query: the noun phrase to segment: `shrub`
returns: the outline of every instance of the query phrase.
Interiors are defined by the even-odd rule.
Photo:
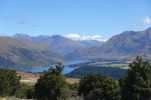
[[[85,77],[81,79],[79,89],[79,94],[85,96],[83,97],[87,100],[119,100],[120,98],[120,88],[118,82],[108,77],[98,74],[91,74],[89,75],[88,75]]]

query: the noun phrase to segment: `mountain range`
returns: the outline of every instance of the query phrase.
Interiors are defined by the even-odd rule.
[[[34,68],[42,66],[48,66],[52,64],[55,64],[59,62],[67,62],[71,60],[67,55],[68,54],[77,50],[80,50],[92,47],[98,45],[100,45],[104,42],[91,40],[81,41],[75,41],[68,38],[64,37],[60,35],[46,36],[42,36],[32,37],[25,34],[16,34],[13,36],[6,37],[2,36],[0,38],[0,67],[4,67],[6,68],[8,67],[20,69],[18,68],[26,68],[30,67],[30,68],[34,67]]]
[[[75,51],[78,50],[84,49],[96,46],[104,44],[103,43],[103,41],[91,40],[86,40],[78,41],[72,40],[68,38],[64,37],[60,35],[44,36],[40,35],[42,36],[33,37],[27,36],[29,35],[21,34],[17,34],[13,36],[13,38],[21,40],[29,41],[36,44],[43,45],[47,46],[48,48],[52,48],[56,51],[64,54],[67,54]]]
[[[0,67],[9,67],[13,68],[13,67],[17,68],[36,66],[44,66],[50,64],[51,64],[57,61],[61,61],[66,60],[66,59],[63,54],[56,52],[51,48],[43,44],[32,43],[34,42],[19,39],[15,39],[11,37],[0,37]]]
[[[143,31],[136,31],[138,32],[132,31],[126,31],[120,34],[116,35],[112,37],[107,41],[101,45],[100,46],[92,47],[88,49],[82,50],[86,52],[83,52],[79,50],[76,55],[77,57],[90,58],[116,58],[116,59],[120,58],[120,59],[124,58],[128,58],[133,57],[137,55],[140,55],[150,59],[151,57],[151,27]]]
[[[150,59],[151,57],[151,28],[149,28],[143,31],[126,31],[120,34],[114,36],[109,39],[109,40],[105,42],[93,40],[91,40],[75,41],[60,35],[46,36],[40,36],[32,37],[25,34],[17,34],[13,36],[1,36],[0,39],[0,67],[17,68],[22,68],[22,67],[26,68],[30,68],[44,66],[49,66],[50,64],[54,64],[58,62],[67,62],[73,60],[104,58],[113,58],[120,59],[133,57],[137,55],[142,55]]]

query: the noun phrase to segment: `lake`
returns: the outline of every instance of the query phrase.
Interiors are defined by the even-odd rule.
[[[67,67],[72,64],[74,64],[83,63],[88,61],[81,61],[83,60],[79,61],[75,60],[77,61],[72,61],[65,63],[65,66],[63,71],[62,74],[66,74],[69,73],[75,69],[77,68],[75,68]],[[51,67],[41,67],[43,68],[38,68],[27,70],[25,70],[29,72],[36,73],[46,71]],[[54,66],[55,66],[55,65],[54,64]]]

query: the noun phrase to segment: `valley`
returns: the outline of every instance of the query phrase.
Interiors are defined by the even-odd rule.
[[[0,76],[0,100],[151,100],[151,12],[151,0],[76,0],[0,0]]]
[[[97,72],[106,74],[110,76],[117,76],[115,75],[109,75],[111,69],[112,70],[119,72],[125,73],[125,71],[120,71],[123,70],[127,70],[128,68],[128,64],[132,62],[135,58],[138,55],[142,56],[145,60],[151,60],[151,28],[147,28],[146,30],[140,31],[134,32],[136,31],[126,31],[112,37],[107,41],[106,42],[94,40],[81,40],[79,41],[70,39],[61,35],[43,36],[42,35],[33,37],[25,34],[17,34],[13,36],[1,36],[0,39],[0,68],[14,69],[18,71],[37,73],[41,73],[45,70],[47,70],[51,67],[60,62],[64,65],[65,65],[64,69],[63,74],[66,75],[70,77],[81,77],[86,74],[84,74],[80,73],[85,71],[87,72],[85,73],[96,73],[97,70]],[[118,77],[113,77],[117,79],[121,76],[119,74]],[[101,71],[103,70],[107,70],[105,72]],[[79,75],[80,74],[80,76],[76,76]]]

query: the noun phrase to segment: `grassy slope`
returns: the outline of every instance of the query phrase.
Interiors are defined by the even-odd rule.
[[[65,59],[62,54],[60,54],[56,52],[54,52],[54,50],[42,44],[38,44],[27,41],[16,39],[11,38],[7,37],[0,37],[0,67],[5,67],[5,68],[9,67],[14,68],[29,67],[38,66],[42,66],[47,65],[58,62],[63,61],[63,59]]]

